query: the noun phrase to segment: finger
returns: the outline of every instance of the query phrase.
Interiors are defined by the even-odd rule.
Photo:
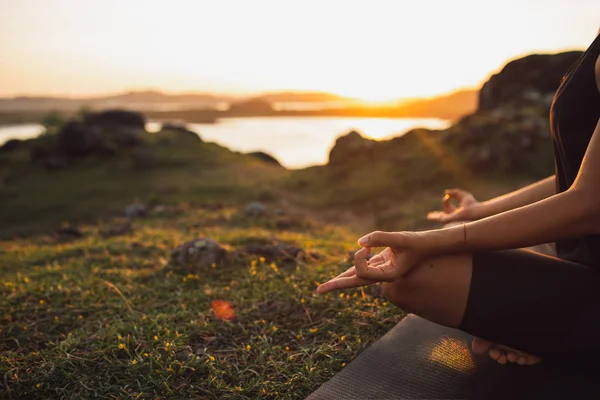
[[[361,271],[363,272],[367,270],[368,268],[368,264],[367,257],[370,253],[370,248],[368,247],[363,247],[363,248],[355,253],[354,260],[354,264],[357,276]]]
[[[445,213],[449,213],[453,211],[454,211],[455,207],[451,202],[451,198],[452,198],[450,194],[446,193],[442,201],[443,210]]]
[[[458,188],[452,188],[454,189],[449,189],[445,191],[445,194],[459,201],[463,200],[462,199],[471,195],[470,193]]]
[[[317,287],[317,293],[322,294],[337,290],[353,288],[359,287],[366,286],[376,283],[376,281],[365,279],[359,278],[356,276],[349,277],[335,278],[322,284]]]
[[[352,276],[356,274],[355,272],[355,268],[353,265],[352,267],[348,269],[344,272],[340,274],[333,279],[336,279],[338,278]]]
[[[404,240],[405,236],[400,232],[388,232],[376,231],[362,237],[358,242],[361,246],[370,247],[394,247],[401,246],[405,243]]]
[[[453,216],[453,212],[449,214],[444,212],[438,211],[432,211],[427,214],[427,219],[432,221],[447,222],[454,220]]]
[[[384,262],[385,262],[385,260],[383,256],[379,254],[375,256],[368,260],[368,265],[371,266],[376,266]]]

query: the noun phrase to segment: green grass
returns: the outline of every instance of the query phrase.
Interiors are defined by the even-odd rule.
[[[99,218],[122,215],[125,207],[133,202],[140,201],[149,205],[187,202],[200,204],[248,201],[265,195],[274,184],[288,175],[289,171],[245,155],[237,154],[215,144],[191,140],[172,143],[166,142],[157,143],[157,133],[149,137],[149,147],[158,159],[158,166],[142,169],[134,168],[130,159],[126,154],[114,158],[78,160],[74,165],[58,170],[46,171],[29,163],[29,148],[24,148],[12,153],[0,154],[0,238],[29,235],[53,230],[63,223],[93,222]]]
[[[0,397],[13,399],[82,398],[115,399],[195,398],[210,399],[301,399],[320,386],[401,319],[404,313],[381,298],[376,286],[317,297],[315,286],[349,267],[344,258],[355,249],[356,238],[370,229],[418,229],[433,226],[423,222],[427,212],[438,208],[443,189],[457,186],[472,191],[482,200],[507,192],[528,182],[529,177],[473,177],[458,157],[424,133],[381,147],[379,162],[367,154],[344,166],[315,167],[295,172],[197,140],[156,135],[148,136],[146,145],[157,155],[158,166],[136,170],[125,153],[110,159],[88,159],[62,170],[46,171],[29,163],[27,147],[0,156]],[[295,264],[251,258],[230,258],[220,265],[183,273],[173,266],[169,255],[177,245],[199,237],[214,238],[233,252],[247,244],[279,240],[302,247],[309,256]],[[125,206],[137,200],[146,203],[153,211],[147,216],[133,221],[133,234],[108,238],[103,235],[107,226],[120,222]],[[243,205],[258,198],[272,209],[285,208],[289,213],[256,219],[244,216]],[[85,237],[69,241],[51,235],[54,229],[64,225],[78,226]],[[219,299],[234,307],[235,320],[220,319],[210,304]]]
[[[271,229],[269,221],[243,221],[236,209],[211,210],[199,207],[184,207],[170,217],[154,215],[135,222],[133,235],[105,239],[101,237],[97,226],[83,226],[84,238],[64,243],[54,238],[42,236],[0,242],[0,372],[0,398],[80,398],[208,398],[303,398],[331,377],[365,348],[401,319],[403,314],[377,295],[374,288],[324,296],[315,295],[315,285],[347,267],[344,258],[354,247],[356,235],[343,229],[306,221],[301,231]],[[170,251],[180,243],[200,236],[214,238],[233,251],[247,241],[278,239],[299,245],[319,258],[310,257],[292,267],[255,259],[232,261],[186,275],[177,273],[169,263]],[[211,308],[211,300],[224,300],[234,305],[235,321],[219,320]],[[225,221],[212,227],[214,220]]]

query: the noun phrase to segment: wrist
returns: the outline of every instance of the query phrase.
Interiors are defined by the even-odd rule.
[[[446,228],[422,232],[424,237],[422,241],[425,253],[432,256],[453,253],[462,251],[466,246],[466,225],[461,223],[461,224]]]
[[[470,215],[471,220],[476,220],[480,219],[485,218],[492,215],[493,213],[491,212],[489,204],[483,203],[477,203],[471,206],[471,210]]]

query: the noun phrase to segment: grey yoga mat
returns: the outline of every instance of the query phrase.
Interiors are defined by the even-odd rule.
[[[563,399],[580,399],[600,398],[600,369],[595,371],[575,369],[571,366],[554,366],[544,362],[535,366],[499,365],[484,355],[473,354],[470,349],[471,336],[463,332],[438,325],[410,314],[379,340],[365,350],[342,370],[308,397],[308,400],[343,399],[367,400],[372,399]]]

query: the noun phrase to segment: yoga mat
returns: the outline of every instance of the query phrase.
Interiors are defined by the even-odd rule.
[[[460,331],[432,323],[414,315],[409,315],[379,340],[366,349],[342,370],[308,397],[308,400],[343,399],[347,400],[394,399],[580,399],[600,398],[600,371],[580,370],[567,365],[559,367],[544,363],[533,366],[499,365],[485,354],[474,354],[470,349],[472,336]]]

